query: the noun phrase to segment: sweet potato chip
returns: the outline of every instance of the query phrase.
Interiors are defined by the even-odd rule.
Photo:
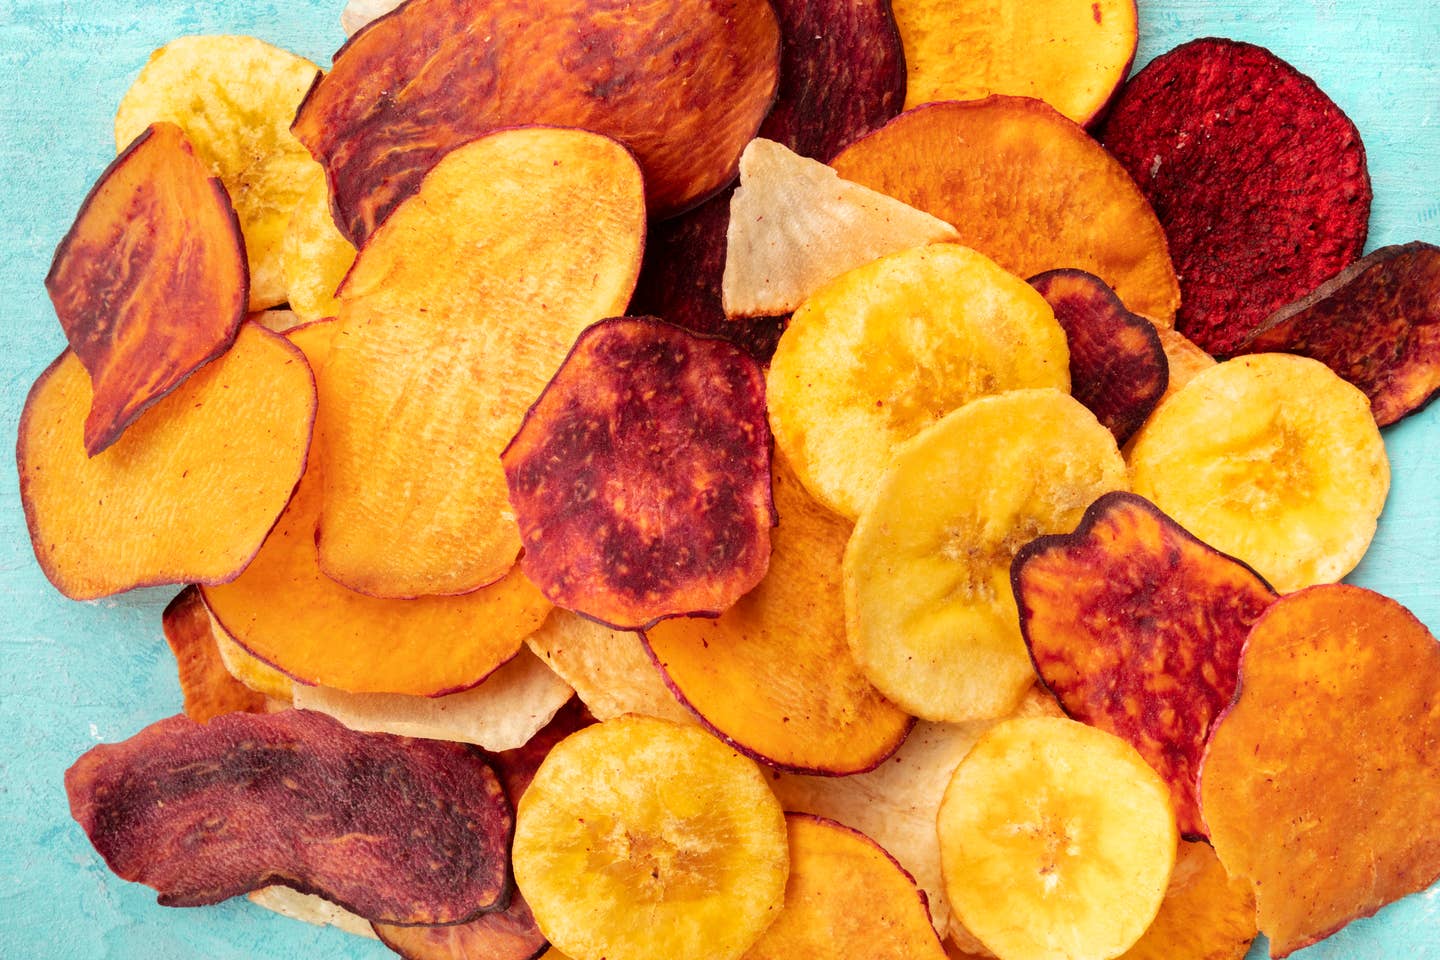
[[[763,578],[770,555],[770,528],[774,522],[770,490],[770,437],[765,411],[764,374],[753,358],[729,342],[701,337],[654,318],[615,318],[585,329],[500,457],[525,550],[520,567],[553,603],[620,629],[641,629],[669,616],[719,615]]]
[[[62,593],[74,599],[94,599],[141,586],[191,582],[218,583],[236,578],[259,548],[285,504],[305,466],[315,408],[315,383],[302,354],[282,337],[246,323],[225,356],[201,368],[137,420],[114,445],[93,458],[86,455],[82,432],[92,396],[89,378],[76,355],[67,350],[41,376],[31,390],[20,421],[17,460],[21,497],[31,538],[41,569]]]
[[[1299,300],[1276,311],[1238,349],[1245,353],[1271,351],[1293,353],[1319,360],[1367,394],[1377,423],[1384,427],[1420,409],[1440,391],[1440,247],[1419,242],[1377,249]]]
[[[1260,928],[1271,940],[1271,955],[1278,958],[1323,938],[1350,922],[1440,879],[1440,778],[1440,645],[1420,621],[1394,600],[1358,587],[1338,584],[1310,588],[1280,599],[1255,623],[1242,653],[1239,695],[1213,729],[1200,772],[1200,800],[1216,852],[1230,874],[1250,880],[1257,895]]]
[[[1177,328],[1211,354],[1230,354],[1272,312],[1314,288],[1360,254],[1367,234],[1371,192],[1363,145],[1355,125],[1310,79],[1264,48],[1228,39],[1206,38],[1189,42],[1153,60],[1123,88],[1101,131],[1101,140],[1140,186],[1164,228],[1182,285],[1183,301],[1175,318]]]
[[[1132,311],[1168,326],[1181,297],[1161,224],[1129,174],[1079,127],[1039,101],[999,96],[973,102],[941,102],[911,109],[841,153],[832,164],[841,176],[885,193],[957,226],[961,243],[974,248],[1018,276],[1028,277],[1053,269],[1072,267],[1100,276]]]
[[[716,620],[680,619],[663,622],[646,632],[645,641],[675,694],[718,736],[747,754],[771,766],[794,771],[845,774],[871,769],[897,748],[913,723],[908,715],[888,702],[864,676],[851,656],[846,643],[841,564],[851,525],[813,500],[785,464],[777,461],[773,481],[780,522],[772,537],[770,571],[759,586]]]
[[[393,215],[360,255],[340,292],[342,328],[319,381],[327,420],[320,447],[325,493],[318,538],[321,567],[355,591],[393,597],[462,593],[501,578],[515,562],[521,539],[509,506],[499,455],[580,332],[594,321],[623,312],[638,270],[645,225],[641,172],[624,148],[609,138],[576,130],[522,128],[493,134],[453,152],[427,176],[419,193]]]
[[[281,252],[281,264],[290,308],[304,322],[313,322],[336,316],[339,311],[339,302],[335,295],[356,257],[356,249],[335,227],[330,209],[328,188],[321,176],[298,201],[288,221]]]
[[[1212,848],[1203,842],[1181,842],[1166,893],[1156,917],[1139,940],[1116,960],[1243,960],[1257,934],[1254,893],[1244,879],[1229,876]]]
[[[1147,500],[1118,491],[1102,497],[1089,507],[1074,533],[1040,537],[1019,549],[1012,566],[1012,582],[1020,616],[1020,627],[1040,678],[1070,716],[1119,736],[1134,746],[1169,785],[1182,835],[1204,837],[1195,788],[1200,757],[1212,722],[1233,698],[1241,648],[1250,627],[1277,596],[1252,569],[1198,541]]]
[[[250,653],[233,638],[214,617],[206,606],[206,613],[209,618],[211,634],[221,661],[232,677],[267,700],[290,704],[293,700],[294,680],[269,664]],[[202,591],[199,596],[203,604],[204,595]]]
[[[72,350],[88,372],[94,395],[84,427],[85,450],[92,456],[108,448],[139,415],[229,346],[245,316],[248,281],[239,226],[224,187],[209,174],[178,127],[163,122],[142,131],[101,176],[57,250],[45,284]]]
[[[201,726],[182,716],[159,721],[122,743],[94,746],[67,771],[65,781],[72,814],[108,865],[120,878],[152,886],[165,906],[200,906],[276,883],[323,897],[367,919],[405,924],[459,922],[503,901],[509,887],[504,848],[512,827],[511,808],[493,771],[474,747],[353,732],[317,712],[288,710],[270,714],[228,714]]]
[[[1172,328],[1156,326],[1157,331],[1167,359],[1168,378],[1165,390],[1161,398],[1162,402],[1185,385],[1199,373],[1215,365],[1217,361],[1187,337]]]
[[[305,894],[284,886],[272,885],[251,892],[246,896],[252,903],[285,917],[318,926],[332,926],[352,935],[373,939],[377,938],[369,922],[318,896],[311,894]]]
[[[265,698],[233,677],[222,660],[211,627],[211,618],[196,587],[190,586],[181,591],[166,607],[162,615],[163,632],[177,663],[185,713],[190,719],[203,723],[217,716],[233,712],[261,712],[264,708]]]

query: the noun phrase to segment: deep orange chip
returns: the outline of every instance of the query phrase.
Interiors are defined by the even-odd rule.
[[[190,585],[180,592],[162,612],[162,626],[166,639],[176,660],[186,716],[198,722],[205,722],[216,716],[234,712],[263,712],[266,697],[246,686],[231,675],[219,653],[209,612],[196,587]]]
[[[75,222],[58,247],[45,284],[72,349],[90,375],[94,394],[84,432],[85,449],[91,457],[109,447],[144,410],[176,387],[199,366],[223,352],[233,340],[247,311],[249,280],[239,223],[224,187],[196,155],[180,128],[167,122],[151,125],[112,162],[85,200]]]
[[[1181,842],[1166,892],[1155,919],[1138,942],[1116,960],[1243,960],[1256,936],[1255,897],[1247,881],[1229,875],[1210,846],[1202,842]]]

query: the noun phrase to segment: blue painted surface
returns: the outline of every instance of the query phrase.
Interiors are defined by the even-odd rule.
[[[318,960],[391,956],[376,944],[286,921],[239,901],[199,911],[156,907],[150,890],[111,877],[70,819],[62,787],[62,771],[93,742],[120,740],[180,706],[173,664],[159,631],[159,612],[171,591],[148,591],[94,604],[71,603],[56,595],[33,562],[18,501],[13,460],[6,453],[0,473],[0,862],[0,959],[275,960],[300,956]],[[111,158],[111,120],[117,100],[153,48],[186,33],[250,33],[324,63],[343,39],[338,23],[339,0],[0,0],[0,323],[0,441],[11,450],[21,404],[31,382],[65,343],[41,286],[52,252],[96,176]],[[1223,35],[1265,44],[1312,76],[1353,117],[1367,142],[1375,194],[1370,246],[1440,237],[1440,16],[1432,0],[1141,0],[1141,63],[1192,36]],[[1395,482],[1375,546],[1352,580],[1395,596],[1440,631],[1440,408],[1439,404],[1386,432]],[[1440,892],[1434,890],[1405,900],[1296,956],[1297,960],[1440,959]]]

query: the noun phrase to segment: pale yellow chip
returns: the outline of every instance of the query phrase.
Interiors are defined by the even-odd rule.
[[[940,243],[896,253],[847,272],[810,297],[794,315],[775,352],[766,383],[770,420],[776,443],[814,497],[844,517],[858,517],[896,446],[963,404],[978,397],[1028,387],[1069,388],[1067,339],[1049,306],[1035,290],[979,253],[956,244]]]
[[[281,252],[282,268],[290,309],[305,323],[338,316],[339,304],[335,294],[356,258],[356,250],[335,225],[330,205],[329,192],[320,167],[320,176],[312,178],[309,188],[298,200],[289,218]]]
[[[260,310],[287,301],[281,258],[282,244],[292,210],[318,179],[323,183],[323,171],[289,129],[300,103],[320,72],[316,64],[250,36],[184,36],[155,51],[120,103],[115,120],[116,150],[123,149],[154,121],[169,121],[181,127],[194,149],[226,186],[239,220],[249,258],[251,311]]]
[[[400,5],[403,0],[348,0],[340,15],[341,25],[347,36],[353,35],[374,20],[390,12]]]
[[[247,895],[249,900],[259,906],[288,918],[318,926],[332,926],[352,935],[373,939],[378,939],[370,922],[316,895],[302,893],[285,886],[274,885],[262,888]]]

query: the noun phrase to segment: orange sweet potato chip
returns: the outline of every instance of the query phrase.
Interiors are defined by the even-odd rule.
[[[1179,287],[1162,228],[1137,186],[1124,169],[1077,125],[1040,101],[995,95],[982,101],[932,103],[906,111],[881,129],[849,146],[832,163],[841,176],[888,194],[957,226],[961,243],[980,251],[1023,278],[1066,266],[1084,270],[1105,280],[1130,310],[1168,326],[1179,303]]]
[[[1275,602],[1253,626],[1242,653],[1238,696],[1213,729],[1200,770],[1200,802],[1213,845],[1229,873],[1250,881],[1257,895],[1259,927],[1271,940],[1271,956],[1281,958],[1440,878],[1440,776],[1440,643],[1412,614],[1395,601],[1360,587],[1329,583],[1299,591]]]
[[[108,448],[141,413],[231,344],[247,311],[248,275],[239,225],[225,189],[198,158],[178,126],[159,122],[143,131],[103,173],[56,252],[45,284],[72,349],[90,375],[94,395],[84,427],[85,450],[92,456]]]
[[[216,716],[234,712],[260,712],[264,710],[265,697],[246,686],[231,675],[220,655],[212,629],[210,615],[196,587],[190,586],[181,591],[166,607],[162,615],[163,632],[176,659],[186,715],[197,722],[205,722]]]
[[[1254,894],[1246,880],[1229,876],[1210,845],[1200,842],[1182,842],[1159,913],[1141,938],[1116,960],[1243,960],[1257,932]]]

